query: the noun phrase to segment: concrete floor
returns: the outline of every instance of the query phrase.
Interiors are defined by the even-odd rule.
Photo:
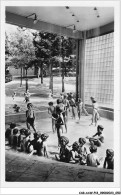
[[[91,174],[88,174],[88,170],[84,171],[84,177],[80,179],[76,175],[79,174],[79,170],[82,169],[81,171],[91,167],[76,165],[72,165],[55,161],[55,156],[59,151],[57,145],[57,134],[52,132],[51,125],[51,118],[47,118],[36,121],[36,129],[42,133],[45,132],[49,134],[48,143],[49,159],[44,159],[46,158],[34,156],[30,157],[26,154],[14,151],[13,151],[8,147],[6,147],[6,180],[9,181],[46,181],[44,180],[42,175],[46,173],[44,172],[39,176],[37,175],[37,171],[38,167],[43,170],[43,163],[46,170],[46,166],[49,172],[50,171],[54,168],[55,171],[56,169],[56,174],[49,177],[46,177],[48,182],[49,181],[102,181],[106,181],[104,171],[101,171],[102,173],[95,172],[96,175],[92,174],[94,168],[90,168],[92,169],[90,173]],[[79,124],[77,119],[72,119],[70,115],[69,117],[68,126],[68,131],[66,134],[64,129],[64,135],[68,137],[69,139],[69,145],[71,145],[74,141],[78,141],[79,136],[80,137],[84,137],[93,135],[96,131],[96,127],[94,126],[88,126],[91,122],[91,115],[89,116],[82,116],[80,121]],[[104,126],[104,130],[105,140],[104,144],[100,147],[99,146],[98,151],[97,153],[99,157],[103,157],[103,160],[100,165],[98,171],[102,168],[105,156],[106,150],[107,148],[113,149],[114,147],[114,141],[113,137],[114,132],[113,127],[113,121],[107,119],[101,118],[98,123]],[[19,123],[19,128],[24,127],[26,127],[26,123]],[[88,139],[85,145],[87,148],[88,153],[89,151],[89,145]],[[71,177],[72,171],[69,175],[69,169],[70,171],[72,166],[73,174],[75,175],[73,179],[72,175]],[[18,171],[18,166],[20,167],[22,166],[22,173],[20,177],[21,167],[20,171]],[[113,181],[113,180],[112,176],[108,176],[108,181]],[[63,170],[64,171],[59,171],[59,167],[61,163],[61,170]],[[25,171],[30,167],[31,167],[29,171],[30,172]],[[102,177],[98,177],[102,174],[103,173]],[[30,166],[34,165],[34,162],[36,166]],[[39,164],[37,163],[38,161],[39,159]],[[26,162],[24,163],[20,164],[22,163],[20,162]],[[11,167],[12,169],[14,171],[11,171]],[[53,168],[53,164],[54,162],[54,166]],[[59,173],[59,177],[57,176]],[[66,168],[69,167],[71,168]]]

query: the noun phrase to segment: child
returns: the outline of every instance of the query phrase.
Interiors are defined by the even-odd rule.
[[[53,106],[53,102],[49,102],[48,104],[49,106],[48,110],[48,114],[50,114],[52,118],[52,126],[53,134],[55,131],[55,121],[52,116],[53,113],[54,115],[55,111],[55,107]]]
[[[87,166],[98,167],[100,165],[100,161],[103,159],[101,157],[100,160],[97,156],[96,151],[97,153],[97,146],[92,146],[91,145],[90,150],[91,153],[87,155]]]
[[[27,104],[30,100],[30,94],[28,89],[25,94],[24,92],[25,99],[24,100]]]
[[[63,103],[65,107],[65,123],[67,123],[68,119],[68,113],[70,110],[70,106],[68,98],[67,100],[67,95],[65,93],[64,96]]]
[[[58,142],[58,146],[60,146],[60,138],[63,132],[64,119],[63,118],[62,112],[59,107],[56,107],[56,114],[54,114],[52,115],[54,120],[55,120],[55,124],[57,131]]]
[[[80,157],[78,153],[79,146],[78,142],[74,142],[72,146],[72,149],[70,153],[70,161],[68,162],[73,163],[78,163],[80,159]]]
[[[15,99],[16,93],[15,91],[12,95],[13,101]]]
[[[79,121],[82,113],[83,111],[87,117],[89,115],[85,108],[84,103],[83,103],[81,98],[79,98],[77,104],[77,110]]]
[[[63,136],[61,136],[60,139],[60,154],[59,155],[55,155],[56,159],[63,162],[67,162],[68,163],[69,162],[70,154],[70,149],[68,145],[69,141],[69,139],[67,137]]]
[[[62,100],[60,100],[58,105],[62,113],[65,127],[66,132],[67,134],[67,113],[66,115],[67,112],[66,107]]]
[[[106,155],[103,167],[109,169],[114,169],[114,151],[111,149],[107,149],[106,151]]]
[[[50,136],[45,133],[41,135],[41,139],[42,141],[38,143],[37,153],[39,156],[43,156],[48,158],[49,156],[48,155],[47,142],[47,138]]]
[[[28,153],[30,153],[30,155],[35,154],[33,153],[37,154],[39,149],[39,146],[41,134],[39,133],[34,133],[34,139],[33,140],[29,140],[28,149]]]
[[[96,127],[97,123],[98,119],[99,121],[99,117],[98,106],[96,100],[92,97],[90,97],[90,98],[92,102],[93,111],[92,116],[92,123],[90,125],[96,124],[95,125]]]
[[[14,149],[17,149],[19,140],[19,130],[16,126],[13,130],[13,138],[12,138],[13,140],[12,143],[13,141],[12,145]]]
[[[30,134],[31,134],[29,130],[28,129],[24,129],[24,128],[20,130],[19,142],[19,146],[21,150],[21,151],[28,152],[28,145],[30,142]]]
[[[75,100],[72,95],[70,98],[70,101],[69,102],[72,109],[72,118],[76,119],[75,118],[75,111],[76,105]]]
[[[7,128],[5,133],[5,137],[7,140],[9,145],[12,145],[13,143],[13,131],[16,126],[16,124],[15,123],[11,123],[9,128]]]
[[[30,125],[32,127],[36,134],[35,124],[34,123],[35,119],[35,115],[33,110],[32,107],[33,107],[32,103],[28,103],[27,106],[28,110],[26,112],[26,124],[28,129],[30,130]]]
[[[84,146],[86,142],[86,139],[84,138],[79,138],[78,142],[79,142],[78,154],[80,155],[80,163],[81,165],[85,165],[86,163],[87,154],[87,150],[85,146]]]
[[[102,132],[104,128],[102,125],[98,125],[97,128],[97,130],[96,135],[95,133],[92,137],[88,137],[88,136],[85,138],[89,139],[91,145],[101,146],[102,143],[104,143],[104,134]],[[96,137],[97,136],[97,138],[93,138]]]
[[[77,104],[77,110],[79,121],[82,113],[82,111],[83,103],[81,99],[79,97]]]

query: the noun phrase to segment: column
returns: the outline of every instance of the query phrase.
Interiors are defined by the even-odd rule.
[[[83,103],[85,101],[84,96],[85,98],[85,85],[84,81],[85,77],[84,72],[85,74],[85,49],[86,39],[81,39],[83,40],[79,40],[79,97],[82,98]]]

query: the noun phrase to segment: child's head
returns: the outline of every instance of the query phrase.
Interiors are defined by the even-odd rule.
[[[41,135],[41,139],[42,141],[46,141],[49,136],[49,135],[45,133]]]
[[[72,146],[72,148],[74,151],[78,151],[79,146],[78,143],[79,142],[74,142]]]
[[[57,99],[57,104],[63,103],[62,102],[62,100],[61,99]]]
[[[15,123],[11,123],[10,126],[11,130],[12,129],[16,127],[16,124]]]
[[[81,98],[78,98],[78,101],[79,103],[83,101],[82,100]]]
[[[64,94],[64,99],[67,99],[68,95],[66,94]]]
[[[81,146],[82,146],[86,143],[86,139],[84,138],[79,138],[79,141],[78,141]]]
[[[30,130],[26,129],[24,130],[24,134],[27,138],[31,133]]]
[[[102,133],[102,132],[104,128],[102,125],[98,125],[97,128],[98,133]]]
[[[28,103],[27,106],[28,109],[31,109],[33,107],[32,103]]]
[[[25,128],[21,128],[23,129],[20,129],[20,133],[21,135],[25,135],[26,128],[25,130]]]
[[[49,102],[48,104],[49,106],[53,106],[53,102]]]
[[[114,155],[114,151],[111,149],[107,149],[106,151],[106,155],[108,159],[113,159]]]
[[[92,102],[92,103],[96,103],[96,101],[94,97],[90,97],[90,98]]]
[[[63,136],[62,137],[61,135],[60,140],[61,145],[65,145],[64,146],[68,144],[69,143],[69,139],[67,137]]]
[[[97,152],[97,146],[93,145],[94,146],[90,146],[90,148],[89,148],[91,153],[93,153]]]
[[[13,135],[16,135],[19,131],[17,127],[15,127],[13,131]]]

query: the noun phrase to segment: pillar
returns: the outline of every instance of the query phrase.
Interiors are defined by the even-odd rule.
[[[85,72],[85,49],[86,39],[83,39],[79,40],[79,97],[82,98],[83,103],[85,101],[84,96],[85,98],[85,85],[84,81],[85,75],[84,76]]]
[[[76,101],[78,101],[78,97],[79,89],[78,85],[79,83],[79,41],[77,38],[76,43]]]

